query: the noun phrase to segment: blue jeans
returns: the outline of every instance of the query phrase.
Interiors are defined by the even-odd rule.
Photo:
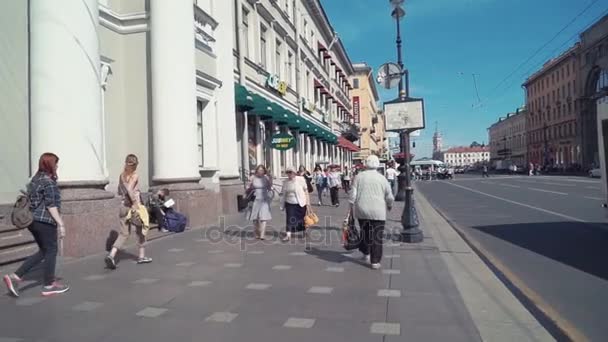
[[[42,262],[43,273],[44,277],[44,285],[47,286],[52,285],[55,280],[56,257],[58,252],[57,241],[58,235],[56,226],[50,224],[34,221],[32,225],[28,228],[33,236],[40,250],[35,254],[27,258],[15,273],[19,277],[21,278],[33,268]]]
[[[394,179],[392,180],[388,180],[388,181],[390,185],[392,194],[394,195],[395,193],[395,181]]]

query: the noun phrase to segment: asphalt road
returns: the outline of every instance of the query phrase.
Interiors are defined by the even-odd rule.
[[[600,180],[576,177],[538,176],[496,176],[483,179],[479,176],[460,175],[453,181],[424,181],[416,183],[416,187],[433,205],[456,225],[468,236],[475,240],[525,286],[537,303],[542,303],[558,322],[573,329],[578,335],[592,341],[608,341],[608,326],[605,321],[608,316],[608,210],[601,207],[603,198]]]

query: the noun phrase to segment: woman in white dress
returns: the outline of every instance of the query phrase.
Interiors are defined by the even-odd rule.
[[[254,222],[256,238],[260,240],[264,240],[267,221],[272,219],[270,208],[272,197],[272,182],[270,178],[267,174],[267,170],[265,166],[259,165],[256,169],[254,176],[251,177],[248,188],[248,196],[254,196],[253,205],[249,217],[250,220]]]
[[[297,174],[294,168],[290,167],[285,170],[288,178],[283,182],[281,204],[281,210],[286,210],[286,232],[282,240],[285,241],[289,241],[291,237],[292,233],[303,231],[305,230],[304,222],[304,218],[306,214],[307,207],[310,203],[305,179]]]

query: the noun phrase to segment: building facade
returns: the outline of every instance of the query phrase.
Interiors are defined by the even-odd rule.
[[[239,178],[236,138],[234,75],[232,62],[233,50],[233,3],[216,0],[96,0],[60,1],[17,1],[6,3],[0,15],[0,28],[8,48],[0,49],[1,105],[0,145],[15,147],[3,150],[0,160],[0,219],[0,225],[8,225],[7,213],[18,192],[37,169],[38,158],[44,152],[54,152],[60,157],[59,180],[63,202],[62,210],[68,231],[64,246],[65,256],[80,256],[100,251],[110,231],[118,229],[117,213],[121,200],[115,195],[126,154],[138,155],[141,192],[147,192],[159,187],[170,188],[178,210],[185,213],[194,228],[217,221],[220,215],[237,213],[237,195],[243,192],[243,185]]]
[[[281,177],[286,167],[304,165],[310,170],[317,164],[350,164],[356,146],[341,136],[347,132],[353,118],[353,109],[350,100],[351,87],[348,79],[354,70],[344,47],[337,37],[319,1],[315,0],[264,0],[258,1],[236,0],[235,25],[234,76],[236,83],[236,115],[241,176],[245,179],[258,164],[266,165],[275,178]],[[277,133],[289,134],[295,138],[295,148],[284,151],[272,149],[268,141]]]
[[[524,84],[526,91],[526,106],[528,110],[526,123],[527,127],[528,161],[537,165],[548,167],[568,168],[583,163],[580,140],[577,135],[580,125],[577,115],[580,103],[576,100],[580,95],[577,85],[579,70],[578,55],[581,47],[578,43],[561,55],[545,63],[540,70],[528,78]]]
[[[373,69],[365,63],[357,63],[353,64],[354,72],[351,79],[353,87],[352,94],[352,99],[355,110],[354,122],[359,126],[360,137],[359,142],[360,152],[356,154],[355,159],[360,161],[365,159],[370,155],[382,156],[386,154],[385,120],[383,114],[378,107],[379,96],[373,76]]]
[[[445,163],[451,166],[456,166],[460,167],[480,165],[489,162],[490,158],[490,152],[488,147],[455,147],[447,150],[443,152],[444,163]]]
[[[597,101],[605,96],[608,85],[608,14],[583,32],[580,37],[580,44],[578,52],[579,82],[577,82],[578,93],[575,104],[578,109],[579,135],[578,140],[582,150],[581,162],[585,168],[599,166],[597,112]]]
[[[490,156],[490,161],[494,167],[500,169],[515,165],[521,168],[527,166],[528,162],[527,145],[527,109],[521,108],[513,113],[509,113],[504,117],[499,118],[499,120],[488,128]]]

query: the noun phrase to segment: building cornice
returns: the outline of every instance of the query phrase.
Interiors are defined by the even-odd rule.
[[[107,7],[100,4],[99,7],[99,22],[101,26],[120,34],[131,34],[145,32],[149,30],[148,22],[149,14],[145,12],[138,12],[123,14],[118,13]]]

